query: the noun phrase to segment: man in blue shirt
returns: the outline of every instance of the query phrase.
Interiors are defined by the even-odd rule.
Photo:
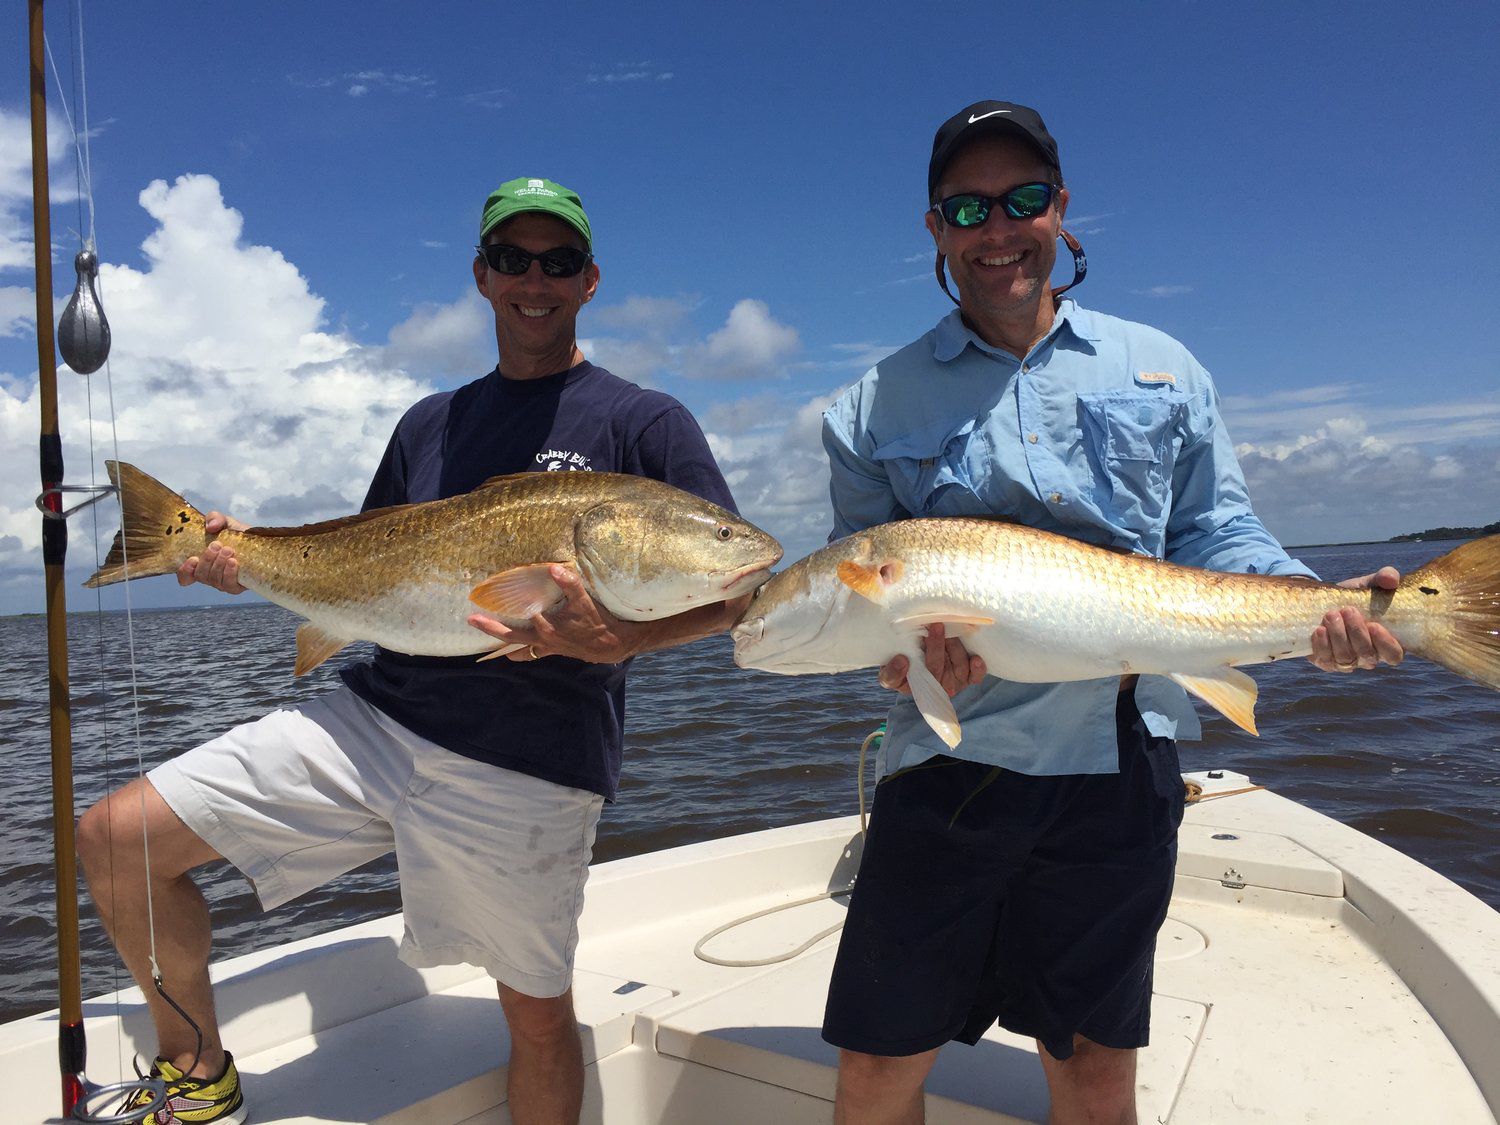
[[[951,753],[905,699],[890,714],[871,826],[830,989],[823,1036],[842,1049],[836,1121],[864,1125],[921,1122],[923,1082],[943,1042],[975,1042],[993,1022],[1036,1038],[1052,1097],[1052,1122],[1134,1122],[1135,1051],[1147,1041],[1155,937],[1170,898],[1184,794],[1174,739],[1198,737],[1198,719],[1182,688],[1159,676],[1029,685],[986,676],[984,664],[934,625],[924,646],[928,667],[952,696],[965,738]],[[1253,513],[1208,374],[1182,345],[1157,330],[1084,309],[1049,287],[1059,236],[1075,250],[1075,285],[1084,271],[1081,249],[1061,228],[1068,202],[1055,143],[1036,111],[1006,102],[980,102],[955,115],[937,132],[929,169],[927,226],[937,248],[937,277],[946,292],[945,263],[959,291],[958,308],[920,339],[878,364],[824,413],[836,538],[884,522],[918,516],[997,516],[1101,545],[1217,570],[1317,577],[1283,550]],[[1387,631],[1348,608],[1328,615],[1312,636],[1314,664],[1344,671],[1402,659],[1401,647]],[[905,693],[906,659],[900,656],[880,671],[881,684]],[[1344,585],[1394,587],[1399,575],[1387,568]]]
[[[93,807],[80,822],[78,842],[93,897],[120,952],[145,994],[159,1038],[153,1074],[168,1083],[170,1119],[236,1125],[247,1115],[234,1062],[221,1043],[207,967],[211,933],[207,906],[187,873],[198,865],[225,858],[250,879],[267,910],[393,849],[398,855],[405,929],[399,956],[413,966],[473,963],[495,977],[510,1034],[507,1110],[518,1124],[577,1122],[583,1089],[581,1046],[569,992],[584,884],[601,805],[614,796],[619,778],[626,669],[632,655],[723,631],[742,613],[746,598],[647,623],[619,621],[593,603],[577,574],[558,565],[551,572],[565,599],[523,628],[510,629],[478,614],[469,623],[519,648],[505,661],[410,656],[383,649],[341,670],[343,685],[311,702],[241,726],[162,765]],[[468,385],[421,400],[398,423],[366,497],[364,509],[428,501],[467,492],[492,476],[521,472],[606,471],[653,476],[733,510],[733,500],[694,418],[671,396],[635,386],[586,361],[576,342],[576,318],[600,283],[589,222],[577,194],[546,179],[510,180],[491,193],[483,209],[473,282],[493,311],[499,362],[493,371]],[[179,570],[179,580],[242,593],[234,553],[215,542]],[[152,952],[159,951],[165,990],[180,1007],[170,1006],[151,986]],[[144,870],[142,833],[150,842],[151,871]],[[213,512],[209,532],[233,522]]]

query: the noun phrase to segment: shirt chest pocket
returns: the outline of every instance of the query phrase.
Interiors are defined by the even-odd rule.
[[[974,484],[967,463],[968,444],[976,423],[972,418],[954,430],[929,430],[901,436],[875,448],[870,456],[884,468],[897,501],[913,516],[976,515],[984,511],[975,494]]]
[[[1147,393],[1112,392],[1078,395],[1084,430],[1101,461],[1113,463],[1134,461],[1162,465],[1177,422],[1185,405],[1185,399],[1179,392],[1163,391]]]
[[[1177,428],[1186,408],[1186,397],[1180,392],[1165,388],[1158,391],[1140,392],[1120,391],[1078,395],[1079,421],[1094,480],[1094,498],[1111,524],[1138,535],[1161,524],[1168,506],[1171,474],[1175,460]]]

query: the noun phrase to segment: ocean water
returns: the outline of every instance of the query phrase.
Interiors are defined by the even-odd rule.
[[[1204,740],[1182,745],[1184,769],[1230,768],[1409,853],[1500,909],[1500,695],[1412,657],[1400,668],[1346,676],[1321,673],[1302,661],[1258,666],[1260,739],[1206,715]],[[619,801],[605,810],[594,857],[601,861],[743,832],[848,814],[857,809],[855,773],[859,745],[891,700],[868,672],[832,677],[782,677],[736,669],[724,636],[639,658],[629,683],[624,779]],[[328,668],[296,682],[291,674],[295,617],[275,606],[262,605],[136,613],[132,626],[139,720],[129,707],[131,661],[125,615],[74,612],[69,621],[74,728],[76,808],[80,811],[119,784],[151,766],[235,724],[325,690],[333,680]],[[57,1006],[45,625],[40,617],[0,618],[0,659],[8,672],[0,691],[0,1022]],[[217,959],[399,910],[393,861],[369,865],[269,914],[262,914],[245,882],[229,869],[207,870],[200,881],[215,913]],[[1407,571],[1455,544],[1419,543],[1308,548],[1296,553],[1331,581],[1390,563]],[[84,996],[129,983],[85,898],[82,910]],[[83,593],[69,593],[75,611],[87,606]]]

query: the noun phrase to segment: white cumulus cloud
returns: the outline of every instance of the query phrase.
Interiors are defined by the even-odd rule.
[[[57,382],[68,477],[73,484],[103,479],[102,459],[119,454],[195,500],[251,521],[324,518],[355,509],[398,415],[432,386],[393,366],[375,349],[325,327],[324,303],[280,252],[244,239],[244,218],[224,201],[213,177],[191,175],[148,185],[139,202],[157,224],[142,246],[144,269],[107,262],[101,268],[100,289],[115,340],[110,365],[89,380],[62,368]],[[36,609],[40,523],[25,487],[0,493],[0,535],[22,545],[0,558],[0,612]],[[11,481],[34,481],[39,393],[35,370],[0,376],[0,475]],[[69,578],[81,578],[95,558],[81,522],[75,518]],[[99,506],[101,524],[112,535],[114,516],[109,503]],[[111,390],[116,414],[112,428],[106,415]],[[90,396],[96,419],[89,427]]]

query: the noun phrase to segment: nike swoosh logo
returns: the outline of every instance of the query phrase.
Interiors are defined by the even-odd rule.
[[[972,115],[968,118],[968,123],[972,124],[992,116],[1003,114],[1007,115],[1012,111],[1004,110],[991,111],[985,114],[976,116]]]

